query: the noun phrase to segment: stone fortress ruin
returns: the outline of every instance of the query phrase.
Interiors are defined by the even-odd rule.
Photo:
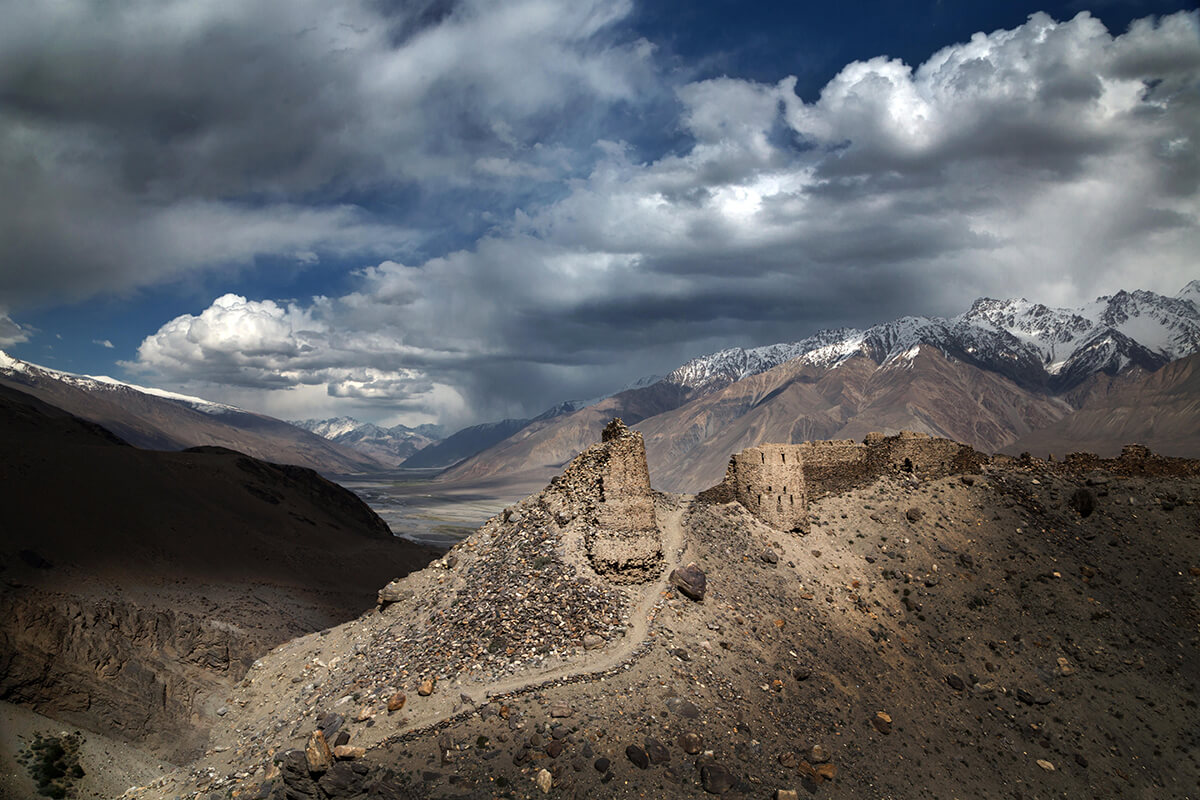
[[[593,570],[617,583],[636,583],[648,580],[657,573],[662,561],[662,546],[642,435],[627,428],[619,418],[614,418],[603,430],[601,442],[591,446],[572,461],[562,474],[553,479],[544,496],[562,527],[582,527],[584,549]]]
[[[762,444],[739,452],[731,458],[723,482],[699,494],[699,501],[717,503],[738,502],[759,519],[778,530],[808,532],[808,500],[865,486],[886,475],[913,474],[925,479],[980,472],[988,457],[961,443],[903,430],[897,435],[869,434],[862,443],[849,440],[821,441],[792,444]],[[601,441],[584,451],[553,479],[540,500],[557,524],[582,551],[594,572],[615,583],[643,583],[658,573],[663,559],[662,535],[658,526],[642,434],[630,430],[616,417],[604,429]]]
[[[988,457],[963,444],[914,432],[903,431],[893,436],[871,432],[861,443],[850,440],[819,441],[796,444],[764,444],[744,450],[732,457],[723,482],[701,493],[699,500],[717,503],[738,502],[760,520],[780,530],[803,532],[808,531],[808,499],[839,493],[867,485],[886,475],[914,474],[926,479],[934,479],[950,475],[980,472]]]

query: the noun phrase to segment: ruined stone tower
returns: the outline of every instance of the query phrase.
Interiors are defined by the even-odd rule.
[[[793,445],[779,444],[765,444],[747,449],[731,457],[725,480],[730,495],[765,523],[782,530],[808,532],[807,494],[802,462]]]
[[[547,493],[558,499],[553,504],[560,509],[567,527],[581,533],[589,562],[595,571],[617,582],[642,582],[656,575],[662,560],[662,548],[642,435],[627,428],[620,419],[613,419],[604,429],[601,442],[591,446],[570,463],[563,473],[552,481]]]
[[[920,433],[902,431],[894,436],[869,433],[862,444],[849,440],[808,442],[799,444],[761,444],[732,456],[723,482],[699,495],[700,500],[711,502],[738,502],[762,521],[780,530],[802,532],[808,531],[808,498],[840,493],[869,484],[887,474],[908,474],[925,479],[934,479],[954,474],[978,473],[987,458],[966,445]]]

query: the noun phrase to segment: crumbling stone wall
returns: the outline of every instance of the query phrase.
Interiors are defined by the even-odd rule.
[[[761,520],[778,529],[803,532],[808,530],[807,498],[840,493],[869,484],[888,474],[913,474],[925,479],[934,479],[954,474],[979,473],[988,459],[968,446],[950,440],[902,430],[898,435],[869,434],[861,444],[850,440],[819,441],[796,444],[765,444],[742,451],[731,459],[724,482],[700,494],[700,499],[709,502],[739,502]]]
[[[590,447],[573,460],[562,474],[551,482],[546,493],[561,526],[581,533],[588,560],[596,572],[618,582],[641,582],[651,579],[659,570],[662,558],[662,548],[642,435],[627,428],[620,419],[614,419],[603,431],[601,442]]]
[[[781,530],[800,530],[808,532],[807,496],[801,460],[792,445],[765,444],[744,450],[731,458],[724,483],[730,497],[737,500],[760,519]]]

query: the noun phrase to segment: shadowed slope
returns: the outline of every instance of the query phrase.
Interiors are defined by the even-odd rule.
[[[5,532],[0,544],[0,698],[30,705],[39,711],[130,740],[152,739],[164,754],[178,757],[196,747],[223,694],[255,657],[287,638],[347,619],[370,605],[379,584],[426,564],[433,553],[391,536],[385,523],[351,493],[305,468],[269,464],[223,448],[202,448],[201,452],[152,452],[128,446],[107,431],[14,390],[0,386],[0,503]]]

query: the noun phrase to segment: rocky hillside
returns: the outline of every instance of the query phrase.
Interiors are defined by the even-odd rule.
[[[1074,426],[1064,419],[1092,403],[1104,403],[1099,393],[1087,390],[1119,375],[1151,373],[1200,349],[1200,282],[1192,282],[1174,298],[1143,291],[1120,292],[1075,309],[1055,309],[1027,301],[979,299],[965,313],[948,319],[907,317],[863,330],[826,330],[802,341],[749,349],[733,348],[687,362],[654,386],[618,394],[592,407],[529,428],[470,459],[446,474],[445,480],[470,482],[540,470],[547,475],[597,434],[609,415],[620,415],[645,432],[657,487],[674,491],[698,491],[719,477],[728,453],[761,441],[798,442],[813,438],[860,437],[869,431],[911,429],[958,439],[989,452],[1009,448],[1019,440],[1036,441],[1042,428],[1066,451],[1099,445],[1108,453],[1146,433],[1136,426],[1103,425],[1107,438],[1086,435],[1074,446],[1067,439],[1085,433],[1084,416]],[[1155,440],[1167,452],[1180,455],[1200,450],[1194,405],[1179,424],[1193,432],[1186,442],[1166,436]]]
[[[1005,452],[1016,454],[1027,451],[1042,457],[1080,450],[1114,456],[1121,450],[1117,443],[1140,442],[1157,451],[1200,459],[1200,358],[1198,354],[1171,363],[1154,372],[1139,368],[1114,376],[1096,374],[1077,387],[1070,399],[1076,409],[1058,421],[1025,434],[1004,448]]]
[[[269,464],[223,448],[201,448],[186,452],[153,452],[132,447],[104,429],[15,390],[0,385],[0,439],[5,445],[0,470],[0,609],[0,699],[127,741],[139,742],[169,760],[191,757],[224,705],[223,698],[253,660],[284,640],[352,618],[373,601],[375,584],[428,563],[434,553],[392,537],[385,523],[352,494],[306,468]]]
[[[21,391],[83,419],[101,425],[137,447],[161,450],[180,450],[196,446],[219,446],[237,450],[256,458],[307,467],[330,473],[350,473],[377,470],[383,466],[370,456],[342,446],[277,419],[197,398],[133,385],[103,377],[81,376],[40,367],[11,357],[0,351],[0,385]]]
[[[845,482],[827,469],[813,486],[839,487],[810,502],[808,533],[778,531],[739,503],[658,494],[653,505],[661,562],[598,573],[588,543],[595,532],[641,531],[639,470],[609,448],[636,435],[624,433],[590,449],[543,492],[510,507],[428,569],[383,587],[379,608],[339,627],[290,642],[258,661],[232,695],[203,759],[167,778],[131,791],[126,797],[392,798],[405,797],[793,797],[1190,797],[1200,782],[1200,761],[1191,722],[1200,693],[1197,593],[1200,575],[1200,463],[1158,458],[1132,447],[1120,459],[1057,461],[967,458],[968,474],[908,467],[947,445],[915,437],[873,441],[906,462],[879,462]],[[792,459],[779,474],[806,472]]]

